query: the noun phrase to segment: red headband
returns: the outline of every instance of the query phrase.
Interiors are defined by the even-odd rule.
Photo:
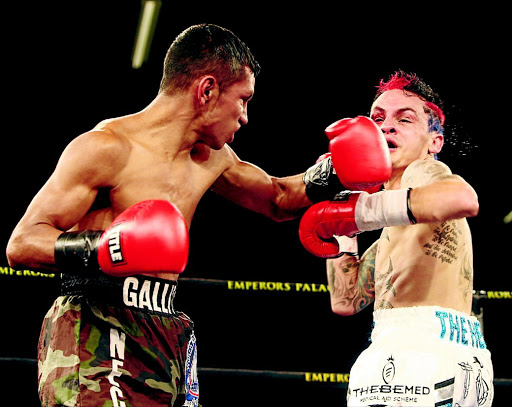
[[[441,125],[444,125],[445,120],[445,116],[441,109],[435,104],[431,102],[427,101],[426,100],[425,104],[428,108],[435,112],[439,118]]]

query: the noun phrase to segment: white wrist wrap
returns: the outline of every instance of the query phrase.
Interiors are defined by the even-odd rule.
[[[407,189],[383,191],[372,194],[362,193],[357,202],[355,209],[355,219],[357,227],[361,231],[367,231],[379,229],[389,226],[394,226],[411,225],[407,211]]]

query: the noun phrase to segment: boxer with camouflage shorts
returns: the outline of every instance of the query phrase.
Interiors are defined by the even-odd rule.
[[[196,367],[197,353],[192,321],[184,314],[174,310],[173,303],[177,282],[146,277],[114,278],[98,274],[85,279],[72,274],[64,276],[63,295],[56,300],[44,319],[39,344],[38,360],[39,376],[39,391],[43,400],[53,400],[62,405],[93,405],[98,399],[111,400],[113,406],[126,407],[144,405],[196,405],[199,392]]]
[[[53,174],[34,198],[12,234],[7,247],[7,257],[12,268],[55,269],[65,274],[62,296],[57,299],[45,320],[41,335],[39,358],[40,399],[44,406],[193,406],[198,405],[195,338],[190,320],[184,315],[174,312],[170,294],[188,259],[188,230],[200,199],[210,189],[239,205],[279,221],[293,219],[312,203],[306,195],[303,174],[281,177],[271,176],[257,166],[240,160],[228,145],[238,130],[248,122],[247,106],[254,93],[255,80],[260,68],[247,46],[230,31],[214,25],[203,24],[188,28],[171,44],[165,59],[163,76],[158,94],[148,106],[137,113],[103,121],[93,129],[72,140],[62,154]]]

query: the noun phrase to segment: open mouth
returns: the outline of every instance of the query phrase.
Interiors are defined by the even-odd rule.
[[[394,141],[390,140],[386,140],[387,142],[387,143],[389,150],[395,150],[397,147],[396,143]]]

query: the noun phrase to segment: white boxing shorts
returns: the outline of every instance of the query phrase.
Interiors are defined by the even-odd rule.
[[[374,312],[374,326],[371,336],[371,344],[357,359],[351,370],[347,396],[347,407],[368,406],[462,407],[491,406],[494,394],[493,381],[493,368],[490,353],[484,340],[479,322],[475,317],[450,309],[433,306],[415,307],[378,310]]]

